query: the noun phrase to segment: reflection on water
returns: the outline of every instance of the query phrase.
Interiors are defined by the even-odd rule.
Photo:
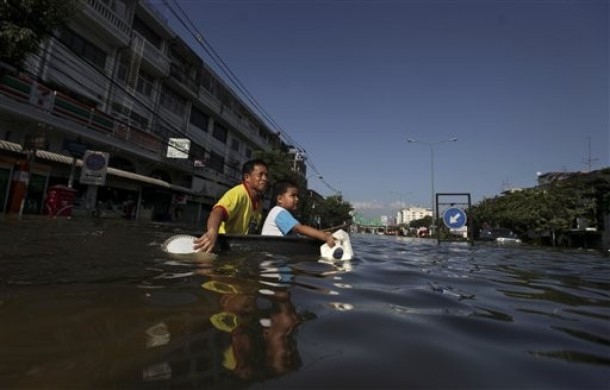
[[[282,289],[259,288],[261,283],[268,284],[262,280],[248,279],[214,273],[214,268],[196,272],[211,278],[202,285],[202,288],[218,293],[218,312],[210,316],[210,321],[215,328],[227,334],[226,341],[227,346],[222,353],[222,366],[231,371],[239,378],[248,380],[263,379],[269,376],[281,375],[298,367],[300,363],[298,352],[292,339],[292,333],[301,321],[290,298],[290,291]]]
[[[606,388],[610,370],[610,260],[599,253],[447,243],[440,245],[426,240],[360,235],[351,236],[356,258],[350,262],[324,262],[296,256],[274,256],[269,253],[232,253],[209,263],[185,264],[167,258],[158,246],[173,233],[189,232],[167,225],[140,224],[128,221],[81,221],[34,218],[0,220],[0,381],[4,388],[122,387],[279,388],[448,388]]]

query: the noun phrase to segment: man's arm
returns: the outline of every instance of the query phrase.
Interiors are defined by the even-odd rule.
[[[211,212],[208,218],[207,223],[207,229],[205,233],[199,238],[194,241],[194,250],[200,250],[208,253],[212,251],[215,245],[218,235],[218,231],[221,224],[226,218],[226,213],[223,207],[215,207]]]

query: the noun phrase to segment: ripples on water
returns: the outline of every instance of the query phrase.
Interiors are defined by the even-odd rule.
[[[610,376],[610,260],[601,253],[454,243],[437,245],[435,241],[365,235],[351,235],[356,258],[349,262],[325,263],[297,256],[273,256],[267,253],[237,253],[221,256],[215,263],[194,265],[172,261],[158,247],[171,234],[182,232],[166,225],[147,225],[118,221],[76,221],[33,218],[23,220],[5,219],[0,222],[0,382],[4,388],[124,387],[273,388],[533,388],[607,389]]]

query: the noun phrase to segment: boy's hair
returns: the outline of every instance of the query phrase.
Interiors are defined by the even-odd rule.
[[[277,197],[287,192],[289,188],[294,188],[299,189],[299,186],[297,184],[290,180],[280,180],[274,184],[272,196],[273,201],[277,201]]]
[[[260,165],[265,167],[268,168],[268,166],[266,162],[261,159],[255,159],[247,161],[243,164],[242,169],[242,178],[246,176],[244,175],[251,174],[254,170],[255,166],[256,166]]]

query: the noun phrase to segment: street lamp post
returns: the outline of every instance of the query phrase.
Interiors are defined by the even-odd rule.
[[[426,142],[414,139],[408,138],[407,141],[409,143],[417,143],[425,145],[430,148],[430,156],[431,178],[431,196],[432,218],[432,224],[433,224],[431,228],[435,227],[436,221],[435,198],[434,172],[434,146],[445,143],[458,141],[458,138],[448,138],[440,141],[434,142]]]

